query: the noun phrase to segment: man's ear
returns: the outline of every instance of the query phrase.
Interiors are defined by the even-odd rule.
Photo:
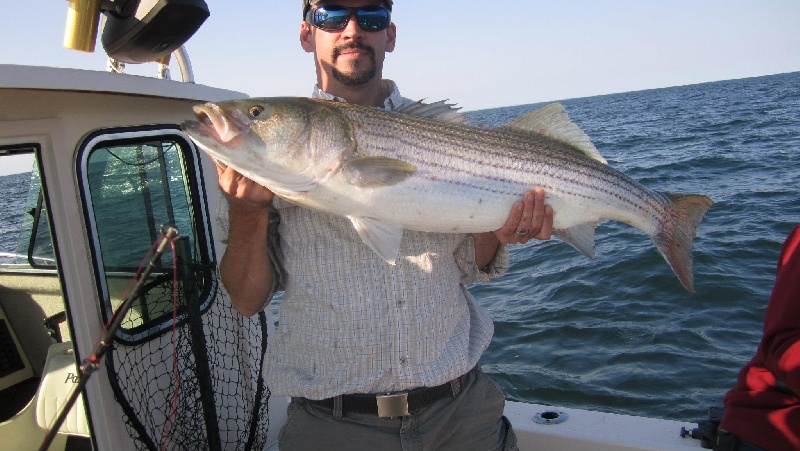
[[[391,52],[395,49],[396,35],[396,25],[392,22],[387,30],[387,37],[386,52]]]
[[[313,53],[315,49],[313,38],[313,34],[310,26],[304,20],[301,24],[300,35],[300,40],[302,48],[308,53]]]

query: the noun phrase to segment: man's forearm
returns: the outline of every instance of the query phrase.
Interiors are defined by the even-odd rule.
[[[230,224],[228,245],[220,264],[220,271],[222,282],[230,295],[232,306],[245,316],[251,316],[259,312],[264,306],[272,288],[273,280],[273,269],[268,250],[267,238],[269,218],[269,214],[266,210],[241,214],[235,214],[232,210],[229,216]]]
[[[473,238],[475,251],[475,261],[478,268],[484,271],[495,256],[500,242],[494,232],[486,232],[484,233],[477,233],[473,234]]]

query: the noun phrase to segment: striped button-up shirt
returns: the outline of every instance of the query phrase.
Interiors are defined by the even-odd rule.
[[[501,245],[487,272],[481,272],[475,263],[474,243],[471,235],[404,231],[397,265],[389,265],[364,244],[348,220],[301,207],[276,198],[274,203],[277,231],[271,230],[272,259],[277,269],[276,288],[285,290],[279,309],[278,335],[269,338],[267,380],[272,394],[322,399],[340,394],[390,392],[424,386],[435,386],[462,375],[474,367],[491,340],[494,328],[491,319],[464,286],[501,276],[508,267],[508,247]],[[393,82],[386,80],[391,93],[384,107],[394,109],[412,101],[401,97]],[[313,97],[333,98],[316,88]],[[226,225],[225,208],[221,208],[220,223]]]

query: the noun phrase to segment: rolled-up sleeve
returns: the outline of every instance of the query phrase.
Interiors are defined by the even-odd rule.
[[[461,284],[468,285],[475,283],[485,283],[492,279],[502,277],[508,269],[509,265],[509,255],[508,246],[502,243],[498,246],[497,251],[485,270],[481,270],[475,262],[475,246],[472,234],[467,234],[456,249],[454,253],[455,260],[461,272]]]

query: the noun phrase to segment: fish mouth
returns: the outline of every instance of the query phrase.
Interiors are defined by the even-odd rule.
[[[201,105],[197,105],[192,108],[197,119],[195,130],[200,132],[212,138],[221,144],[229,144],[249,129],[249,120],[245,117],[235,111],[231,113],[225,111],[217,105],[212,103],[208,103]]]

